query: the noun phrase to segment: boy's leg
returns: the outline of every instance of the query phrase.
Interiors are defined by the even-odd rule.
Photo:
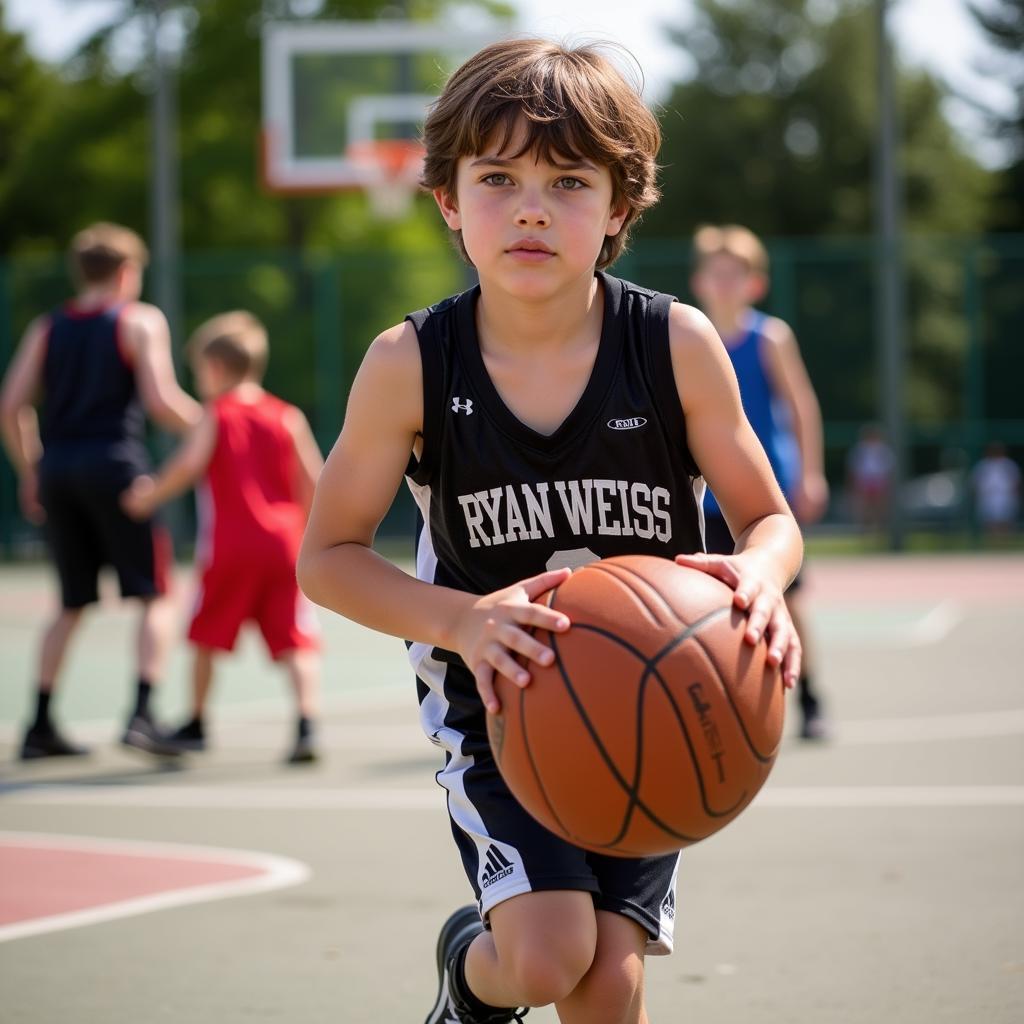
[[[465,957],[464,976],[470,990],[481,1002],[496,1007],[549,1005],[563,1000],[573,992],[592,966],[598,934],[595,912],[591,893],[571,891],[548,891],[524,894],[510,899],[493,908],[489,916],[491,930],[480,934],[471,943]]]
[[[137,634],[136,651],[139,680],[146,680],[153,686],[163,677],[176,626],[174,605],[169,596],[163,595],[143,599]]]
[[[40,645],[38,677],[40,692],[52,693],[70,641],[81,621],[84,608],[63,608],[45,630]]]
[[[192,711],[193,719],[202,722],[212,686],[213,678],[215,653],[212,649],[196,645],[193,661],[192,688]]]
[[[135,701],[121,740],[123,745],[160,757],[179,757],[182,751],[154,721],[150,703],[153,689],[163,674],[174,626],[172,605],[169,598],[162,594],[155,596],[143,596],[136,641],[137,679]]]
[[[297,727],[295,743],[287,758],[288,764],[306,763],[316,760],[317,756],[314,740],[314,723],[319,713],[320,677],[320,655],[318,650],[309,648],[299,648],[283,652],[280,657],[286,668],[295,697],[297,712]]]
[[[54,756],[78,756],[88,753],[87,749],[72,743],[57,730],[51,715],[51,700],[56,684],[56,680],[70,641],[81,620],[83,608],[64,608],[46,628],[40,642],[35,716],[24,737],[20,755],[23,760]]]
[[[636,922],[620,914],[598,910],[597,915],[597,940],[594,961],[586,974],[570,995],[555,1005],[561,1024],[648,1024],[644,1003],[644,956],[648,935]]]
[[[62,479],[43,476],[39,495],[46,512],[45,533],[50,553],[60,581],[62,609],[46,628],[41,638],[39,647],[35,719],[26,732],[20,754],[22,759],[86,754],[87,750],[70,742],[59,733],[52,720],[50,702],[70,642],[79,625],[84,608],[98,599],[97,580],[102,561],[101,543],[74,484]]]
[[[192,671],[192,690],[191,717],[170,735],[170,740],[184,749],[198,752],[206,750],[206,741],[204,721],[205,709],[213,679],[215,650],[201,645],[195,645],[193,650]]]
[[[320,681],[320,652],[313,649],[296,649],[282,653],[281,660],[285,666],[295,695],[297,712],[300,718],[313,720],[319,715]]]
[[[314,607],[297,587],[294,559],[287,558],[269,566],[262,594],[253,614],[262,633],[273,658],[284,663],[295,697],[297,712],[296,735],[294,745],[286,759],[289,764],[309,763],[317,759],[313,736],[314,722],[319,710],[320,670],[320,648],[319,626]]]
[[[804,600],[799,589],[791,589],[786,595],[787,606],[803,650],[800,678],[798,682],[798,694],[800,703],[801,719],[800,734],[801,738],[811,740],[823,740],[829,737],[829,728],[820,694],[814,682],[816,667],[814,646],[807,627],[807,619],[804,609]]]

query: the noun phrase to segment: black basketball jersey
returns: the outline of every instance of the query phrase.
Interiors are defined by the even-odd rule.
[[[674,380],[669,344],[668,313],[673,299],[598,272],[604,292],[604,318],[598,351],[589,381],[575,408],[551,435],[542,435],[519,420],[502,401],[486,369],[474,323],[479,287],[410,315],[417,332],[423,368],[424,412],[422,453],[407,469],[407,480],[423,519],[417,542],[417,577],[473,593],[489,593],[547,569],[578,566],[602,557],[642,553],[667,557],[703,550],[702,477],[687,444],[685,421]]]
[[[119,304],[85,313],[68,304],[51,313],[43,373],[44,390],[40,430],[44,451],[44,467],[53,470],[66,463],[98,459],[115,458],[145,467],[144,414],[137,391],[134,369],[125,356],[119,339],[120,317],[124,306]]]

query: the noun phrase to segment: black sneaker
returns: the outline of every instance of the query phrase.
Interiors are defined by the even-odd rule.
[[[170,734],[165,739],[182,750],[197,752],[202,752],[206,750],[206,739],[202,724],[197,719],[192,719]]]
[[[136,714],[131,718],[121,739],[122,745],[159,757],[181,757],[182,748],[174,744],[166,734],[150,719],[143,715]]]
[[[305,764],[312,763],[318,760],[318,754],[312,738],[312,736],[298,736],[294,747],[286,758],[286,763],[291,764]]]
[[[808,741],[822,742],[831,738],[831,731],[828,721],[822,711],[819,700],[811,694],[803,693],[800,700],[801,716],[801,723],[799,733],[800,739]]]
[[[450,984],[450,975],[456,955],[478,934],[484,929],[476,906],[465,906],[455,911],[442,926],[437,943],[437,966],[439,978],[438,996],[425,1024],[508,1024],[521,1021],[527,1010],[496,1009],[485,1016],[475,1015],[469,1006],[452,992]]]
[[[32,760],[53,757],[69,757],[84,756],[90,753],[89,749],[75,744],[59,733],[55,727],[51,725],[44,727],[30,727],[25,734],[19,755],[21,760]]]

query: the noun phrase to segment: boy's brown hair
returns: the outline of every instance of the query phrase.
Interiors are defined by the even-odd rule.
[[[480,154],[493,141],[503,153],[521,124],[527,136],[515,158],[529,151],[552,163],[588,158],[610,169],[615,209],[627,208],[626,218],[618,235],[607,236],[597,261],[597,268],[610,266],[625,248],[631,223],[659,199],[656,157],[661,142],[659,124],[637,91],[595,44],[569,48],[542,39],[522,38],[492,43],[470,58],[451,76],[425,121],[423,141],[427,150],[421,184],[428,190],[441,189],[456,202],[456,175],[458,158]],[[469,260],[459,231],[454,236],[462,257]]]
[[[97,222],[80,231],[72,238],[68,252],[69,268],[73,279],[79,284],[101,284],[109,281],[126,262],[133,262],[141,268],[147,265],[149,257],[147,248],[140,236],[130,229],[113,223]]]
[[[702,262],[713,255],[724,253],[744,263],[751,272],[767,275],[769,270],[769,260],[766,248],[758,237],[747,228],[739,225],[703,225],[696,230],[693,241],[694,261],[698,268]]]
[[[192,335],[187,344],[187,350],[190,360],[207,359],[215,360],[221,364],[236,383],[246,379],[260,381],[265,371],[269,354],[268,335],[265,327],[252,313],[239,310],[218,315],[202,323]]]

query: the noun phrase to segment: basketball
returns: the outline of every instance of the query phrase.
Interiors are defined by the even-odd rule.
[[[767,664],[765,640],[753,646],[743,640],[747,616],[733,605],[734,590],[706,573],[651,556],[621,556],[590,563],[544,597],[546,604],[567,614],[573,625],[560,636],[539,629],[536,637],[555,651],[555,661],[548,668],[530,663],[531,683],[523,690],[501,675],[494,680],[502,711],[487,716],[490,741],[500,772],[518,801],[549,830],[593,852],[632,857],[670,853],[714,834],[747,807],[767,778],[779,748],[784,723],[784,689],[780,668]]]

